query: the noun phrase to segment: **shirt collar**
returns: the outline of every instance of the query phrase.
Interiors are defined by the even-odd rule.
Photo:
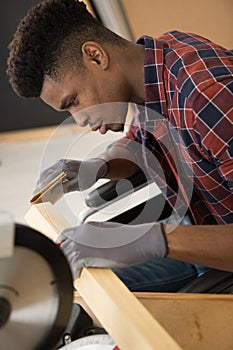
[[[144,45],[145,50],[144,67],[144,78],[146,97],[145,106],[148,111],[147,116],[147,120],[149,121],[158,120],[158,113],[162,115],[161,118],[165,118],[167,115],[167,104],[165,91],[164,86],[164,52],[165,42],[160,40],[154,39],[148,36],[142,36],[137,40],[137,44]],[[153,111],[158,112],[153,114]]]

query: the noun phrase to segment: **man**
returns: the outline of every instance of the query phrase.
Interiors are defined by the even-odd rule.
[[[111,146],[100,157],[84,161],[72,160],[61,160],[42,173],[39,181],[43,186],[63,170],[67,175],[67,181],[62,184],[64,192],[90,188],[99,178],[122,179],[133,175],[141,168],[146,169],[152,179],[158,183],[173,212],[166,224],[155,221],[151,224],[131,225],[123,226],[116,223],[91,223],[68,229],[60,236],[61,246],[69,261],[74,274],[79,274],[81,266],[114,267],[117,274],[132,291],[175,291],[198,275],[200,265],[233,271],[233,115],[232,102],[233,78],[233,53],[199,36],[173,31],[156,39],[146,36],[140,38],[136,44],[130,42],[109,31],[88,13],[84,4],[74,0],[47,0],[33,8],[22,21],[9,48],[8,71],[10,82],[16,93],[23,97],[39,97],[46,103],[58,111],[68,110],[81,127],[89,124],[93,131],[99,130],[102,135],[109,131],[123,131],[129,101],[136,106],[135,116],[126,136]],[[179,224],[188,211],[194,225],[186,226]]]

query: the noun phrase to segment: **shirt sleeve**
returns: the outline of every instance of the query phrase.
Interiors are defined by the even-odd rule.
[[[199,96],[193,103],[192,107],[196,115],[195,122],[195,129],[200,138],[199,141],[200,146],[207,159],[214,162],[222,178],[228,183],[229,189],[233,190],[233,90],[233,86],[232,79],[228,79],[227,81],[217,82],[209,86],[199,94]]]

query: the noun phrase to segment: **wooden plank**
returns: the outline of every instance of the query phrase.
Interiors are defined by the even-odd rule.
[[[59,200],[64,194],[64,192],[62,192],[58,194],[56,192],[54,195],[53,191],[56,186],[60,184],[61,185],[62,180],[64,180],[66,178],[67,174],[63,172],[61,172],[61,173],[46,185],[41,190],[34,194],[32,198],[30,200],[30,204],[33,205],[45,202],[47,201],[52,203],[53,204]]]
[[[147,293],[138,293],[137,296],[141,302],[159,322],[174,338],[185,350],[220,350],[233,350],[233,295],[193,294],[159,293],[154,296],[148,296]]]
[[[152,300],[150,299],[163,300],[172,300],[176,301],[181,300],[194,300],[207,301],[205,300],[217,301],[221,300],[222,301],[232,301],[233,303],[233,295],[231,294],[216,294],[188,293],[176,293],[156,292],[157,293],[149,292],[135,292],[134,295],[138,298],[148,300],[146,299]]]
[[[185,350],[233,350],[233,295],[202,294],[194,294],[188,293],[184,294],[172,293],[133,293],[144,306],[180,345]],[[86,303],[79,293],[75,291],[74,296],[74,302],[80,304],[92,318],[95,326],[103,327],[100,321]]]
[[[50,202],[45,202],[43,203],[35,204],[30,207],[26,214],[24,218],[28,225],[38,231],[42,233],[51,239],[55,241],[60,233],[65,229],[71,226],[71,225],[57,210]]]
[[[126,287],[111,270],[103,269],[83,268],[81,275],[74,283],[78,291],[89,307],[94,313],[108,333],[110,334],[121,350],[153,350],[157,348],[161,350],[177,350],[182,348],[176,342],[150,313],[146,309],[140,302]]]

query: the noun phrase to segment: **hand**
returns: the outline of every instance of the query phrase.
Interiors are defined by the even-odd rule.
[[[167,240],[161,224],[156,223],[152,223],[137,225],[126,225],[113,222],[88,222],[76,227],[67,229],[59,236],[57,242],[61,242],[60,246],[68,260],[74,277],[79,276],[82,267],[121,268],[125,268],[136,264],[141,263],[154,257],[165,257],[168,252]]]
[[[65,193],[76,190],[81,191],[86,189],[92,186],[98,179],[103,178],[107,174],[108,170],[108,163],[104,160],[100,158],[94,158],[86,161],[64,159],[58,160],[55,164],[48,168],[43,171],[40,175],[39,179],[33,192],[34,194],[39,191],[43,188],[61,173],[65,172],[67,175],[64,182],[58,184],[57,189],[52,190],[55,192],[62,191]]]

